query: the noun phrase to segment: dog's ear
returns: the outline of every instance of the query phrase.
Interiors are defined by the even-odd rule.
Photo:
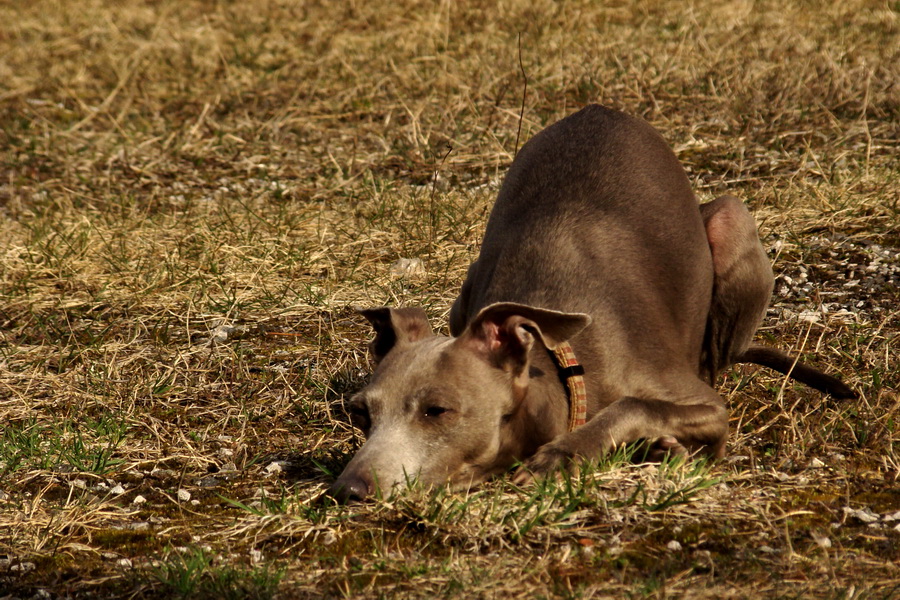
[[[554,349],[561,343],[572,338],[590,324],[592,317],[581,313],[566,313],[513,303],[497,303],[484,308],[480,311],[460,338],[462,342],[498,366],[514,372],[520,372],[527,364],[528,355],[537,337],[549,349]]]
[[[414,342],[434,334],[425,313],[421,308],[397,308],[379,307],[367,309],[357,309],[372,325],[375,332],[375,338],[369,345],[369,351],[376,365],[398,344]]]

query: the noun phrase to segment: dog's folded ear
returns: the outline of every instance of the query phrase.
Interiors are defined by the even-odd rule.
[[[357,309],[372,325],[375,332],[375,338],[369,345],[369,350],[376,366],[396,345],[418,341],[434,334],[425,313],[421,308],[416,307],[408,308],[399,308],[380,307],[367,309]]]
[[[499,366],[516,370],[525,366],[535,338],[539,338],[548,349],[555,349],[559,344],[572,338],[591,323],[590,315],[579,313],[567,313],[514,303],[497,303],[486,307],[479,312],[460,338],[469,346]]]

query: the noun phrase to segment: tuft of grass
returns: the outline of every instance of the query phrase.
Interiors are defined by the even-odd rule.
[[[212,555],[200,548],[188,547],[178,551],[172,550],[158,565],[150,567],[144,575],[152,587],[152,594],[158,597],[235,600],[247,599],[260,600],[269,600],[275,597],[279,583],[283,575],[283,570],[273,571],[269,565],[247,568],[236,568],[230,565],[219,565]]]
[[[126,438],[128,424],[117,420],[111,415],[103,415],[99,419],[76,422],[66,421],[60,424],[43,425],[34,418],[22,424],[11,424],[5,427],[0,438],[0,461],[3,475],[19,470],[54,470],[64,472],[80,472],[104,475],[114,470],[124,460],[114,458],[117,448]]]

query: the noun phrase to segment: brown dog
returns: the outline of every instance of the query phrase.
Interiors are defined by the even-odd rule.
[[[523,147],[511,167],[489,220],[480,256],[471,267],[450,315],[451,337],[433,335],[423,310],[379,308],[363,311],[377,333],[370,349],[377,366],[371,381],[348,405],[352,420],[368,438],[329,491],[340,501],[366,496],[414,478],[426,484],[446,483],[462,488],[508,470],[517,461],[525,461],[517,480],[549,472],[575,459],[590,459],[620,445],[643,440],[649,457],[698,451],[721,457],[729,424],[723,400],[710,386],[720,370],[739,360],[767,365],[834,396],[853,397],[846,385],[773,349],[749,344],[769,303],[774,278],[751,215],[737,198],[725,196],[699,207],[682,168],[662,138],[646,122],[600,106],[590,106],[543,130]],[[586,422],[578,426],[582,389],[586,394]],[[557,349],[569,352],[568,358],[553,358]]]

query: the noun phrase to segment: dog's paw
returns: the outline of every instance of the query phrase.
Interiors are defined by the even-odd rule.
[[[547,444],[537,451],[533,456],[528,459],[518,468],[513,477],[513,483],[517,485],[526,485],[539,478],[543,478],[558,473],[563,469],[570,467],[574,459],[574,455],[566,450]]]
[[[644,462],[662,462],[666,457],[683,456],[687,456],[689,453],[686,447],[681,444],[675,437],[666,435],[647,443],[642,458]]]

